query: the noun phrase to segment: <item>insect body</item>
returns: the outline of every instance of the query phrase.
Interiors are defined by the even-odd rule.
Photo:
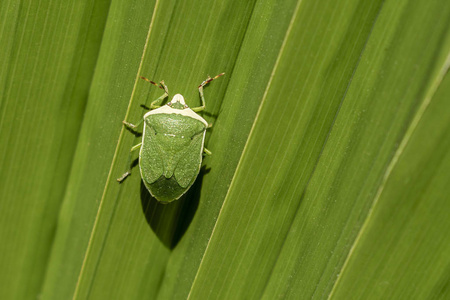
[[[213,78],[209,77],[198,87],[202,103],[201,107],[189,108],[181,94],[177,94],[164,106],[159,105],[169,94],[167,87],[162,80],[159,85],[166,92],[152,103],[150,110],[137,125],[123,121],[124,125],[133,129],[137,127],[140,123],[144,122],[142,141],[130,149],[133,151],[140,148],[139,157],[139,165],[141,176],[146,187],[152,196],[162,203],[167,203],[179,199],[190,187],[194,182],[199,172],[203,154],[212,154],[204,146],[204,142],[206,130],[209,126],[206,120],[196,113],[205,109],[205,101],[202,87],[225,73],[221,73]],[[128,170],[118,181],[122,181],[132,172]],[[141,76],[141,78],[157,86],[157,84]]]

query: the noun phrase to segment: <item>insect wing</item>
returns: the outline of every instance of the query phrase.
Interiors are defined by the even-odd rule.
[[[168,114],[163,113],[159,114],[148,115],[145,119],[145,124],[143,136],[143,142],[140,154],[140,163],[141,176],[145,185],[153,197],[162,202],[170,202],[177,199],[182,196],[193,183],[199,172],[202,158],[203,145],[206,129],[204,123],[196,119],[178,114]]]
[[[140,154],[139,164],[140,166],[141,176],[145,183],[151,183],[155,182],[158,178],[162,176],[164,171],[163,162],[163,154],[154,137],[155,135],[155,130],[151,127],[145,124],[144,128],[143,137],[143,143],[141,147]]]
[[[182,153],[180,157],[174,173],[176,179],[180,186],[184,188],[187,188],[193,183],[199,172],[202,158],[203,145],[205,133],[205,130],[192,137],[190,145]]]

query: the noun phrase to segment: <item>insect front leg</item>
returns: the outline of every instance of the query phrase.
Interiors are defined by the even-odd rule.
[[[167,87],[164,82],[165,81],[161,81],[159,85],[152,81],[142,76],[140,78],[162,89],[166,92],[160,97],[151,103],[150,109],[156,109],[161,107],[162,102],[165,98],[169,96],[169,92]]]
[[[151,103],[150,108],[151,110],[156,109],[162,107],[162,105],[161,105],[163,101],[167,96],[168,98],[168,92],[165,92],[162,96],[155,100]]]
[[[124,181],[130,174],[131,176],[131,170],[133,167],[133,161],[130,165],[129,170],[123,174],[120,178],[117,178],[117,181],[120,183]],[[142,142],[134,146],[130,149],[130,152],[132,152],[138,149],[142,146]]]

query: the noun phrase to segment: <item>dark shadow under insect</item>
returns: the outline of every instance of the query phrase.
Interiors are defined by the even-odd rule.
[[[201,191],[203,176],[209,172],[209,169],[206,169],[203,165],[195,182],[188,192],[182,196],[179,200],[173,202],[169,205],[161,203],[151,196],[141,180],[141,203],[143,212],[147,222],[160,241],[169,249],[174,249],[184,235],[193,219],[198,207]]]

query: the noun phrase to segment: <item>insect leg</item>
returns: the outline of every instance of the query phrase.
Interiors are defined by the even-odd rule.
[[[162,106],[161,104],[163,100],[167,97],[168,97],[169,93],[167,86],[164,83],[164,81],[161,81],[159,85],[152,81],[142,76],[140,78],[164,90],[165,92],[163,95],[151,103],[150,109],[154,109],[158,108]],[[157,104],[158,103],[160,104]]]
[[[144,119],[142,118],[140,121],[135,124],[130,123],[125,121],[122,121],[122,122],[125,126],[134,130],[135,129],[142,124],[142,123]]]
[[[205,148],[203,148],[203,150],[204,154],[209,156],[212,155],[212,152],[209,150]]]
[[[130,174],[131,176],[131,172],[129,171],[127,171],[127,172],[123,174],[120,178],[117,178],[117,181],[120,183],[124,181]]]
[[[169,95],[169,93],[168,89],[163,80],[160,82],[160,86],[162,86],[162,87],[165,91],[166,94]]]
[[[120,183],[124,181],[130,174],[131,176],[131,169],[132,169],[134,165],[133,161],[130,165],[129,170],[123,174],[120,178],[117,178],[117,181]],[[142,146],[142,142],[136,145],[131,148],[130,152],[132,152],[138,149]]]
[[[142,147],[142,142],[134,146],[130,149],[130,152],[132,152],[138,149],[140,149],[141,145]]]
[[[165,81],[161,81],[160,84],[161,86],[159,87],[165,90],[165,93],[160,97],[151,103],[151,104],[150,108],[153,109],[160,108],[163,100],[167,97],[169,96],[169,92],[167,87],[164,82]],[[158,103],[160,104],[155,104]]]
[[[199,91],[202,105],[199,107],[191,108],[194,112],[198,112],[204,110],[206,106],[203,90],[203,87],[210,82],[225,74],[226,73],[222,73],[212,78],[210,76],[205,80],[198,86]]]
[[[168,93],[164,93],[163,95],[151,103],[150,108],[151,110],[154,109],[160,108],[162,105],[161,105],[163,100],[167,97],[168,97]]]

